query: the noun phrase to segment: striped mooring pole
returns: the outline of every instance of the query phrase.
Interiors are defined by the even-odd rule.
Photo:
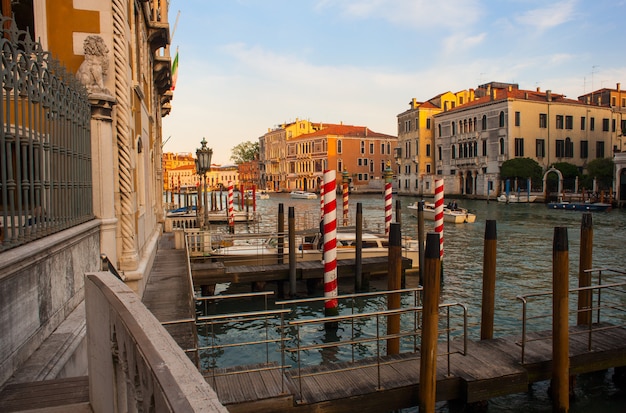
[[[392,219],[392,183],[393,173],[391,169],[391,165],[388,160],[386,168],[384,172],[385,186],[385,191],[384,195],[385,203],[385,234],[387,237],[389,236],[390,226]]]
[[[227,193],[228,200],[227,205],[228,203],[228,219],[229,231],[234,234],[234,213],[233,198],[234,186],[232,181],[228,181],[228,195]]]
[[[443,213],[444,205],[444,181],[440,179],[435,180],[435,194],[434,198],[435,202],[435,232],[439,234],[440,252],[440,259],[442,259],[444,254],[444,236],[443,232],[444,228],[444,217]]]
[[[336,298],[338,294],[337,287],[337,270],[336,247],[337,218],[336,209],[336,171],[332,170],[326,170],[323,175],[324,197],[323,234],[324,274],[324,295],[327,299],[325,302],[325,316],[334,316],[338,315],[338,302]],[[332,328],[336,327],[336,323],[327,323],[326,328]]]

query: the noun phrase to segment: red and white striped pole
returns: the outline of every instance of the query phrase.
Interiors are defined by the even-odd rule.
[[[322,184],[320,188],[320,221],[323,221],[324,217],[324,193],[325,195],[324,188],[324,182],[322,182]]]
[[[332,170],[325,170],[323,176],[323,190],[324,196],[323,235],[324,275],[324,295],[327,299],[325,302],[325,316],[333,316],[338,315],[338,303],[336,298],[338,294],[337,289],[337,270],[336,235],[337,231],[336,196],[336,171]]]
[[[234,186],[232,181],[228,181],[228,196],[227,194],[228,200],[228,223],[230,230],[231,233],[234,233],[234,213],[233,198]]]
[[[435,179],[435,194],[434,198],[435,202],[435,232],[439,233],[440,249],[440,259],[443,258],[444,250],[444,237],[443,233],[444,225],[444,216],[443,212],[444,208],[444,181],[441,179]]]
[[[349,183],[348,174],[346,170],[343,173],[343,186],[342,184],[343,190],[343,226],[348,226],[349,224]]]
[[[390,162],[387,162],[387,167],[384,172],[385,186],[385,191],[384,195],[385,203],[385,235],[389,237],[390,226],[392,219],[392,183],[393,173],[391,169]]]

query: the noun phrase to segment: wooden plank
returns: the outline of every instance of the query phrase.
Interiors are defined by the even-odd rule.
[[[87,376],[42,381],[27,383],[20,383],[10,384],[5,387],[0,394],[0,411],[5,412],[21,411],[25,410],[49,407],[60,406],[89,402],[89,382]]]

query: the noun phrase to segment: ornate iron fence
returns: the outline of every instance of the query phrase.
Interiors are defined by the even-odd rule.
[[[0,39],[0,73],[2,84],[0,94],[0,252],[93,219],[90,125],[91,112],[86,90],[78,81],[44,50],[39,43],[31,40],[29,33],[18,29],[12,19],[0,18],[0,30],[3,34]]]

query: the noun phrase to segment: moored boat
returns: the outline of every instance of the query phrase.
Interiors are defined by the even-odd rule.
[[[561,202],[551,202],[547,204],[548,208],[553,209],[567,210],[582,211],[599,212],[606,211],[611,209],[611,204],[596,202],[595,203],[589,202],[571,202],[563,201]]]
[[[290,197],[294,199],[317,199],[317,195],[315,193],[304,191],[299,190],[295,190],[290,193]]]
[[[452,205],[446,205],[443,209],[444,222],[459,224],[466,223],[475,223],[476,215],[464,208],[456,207]],[[424,202],[424,219],[435,220],[435,203]],[[407,206],[413,216],[417,216],[418,210],[418,203],[415,202]]]
[[[280,256],[279,249],[280,237],[276,234],[240,234],[233,236],[222,234],[212,234],[211,245],[216,246],[211,253],[212,259],[222,261],[226,265],[266,265],[275,264]],[[311,230],[297,233],[296,238],[297,250],[295,255],[297,261],[304,261],[323,260],[323,235],[315,230]],[[336,254],[338,260],[347,259],[354,259],[356,254],[356,232],[354,227],[338,227],[337,231]],[[362,231],[362,258],[388,256],[388,239],[383,235]],[[412,265],[414,269],[418,268],[419,258],[418,241],[411,238],[405,238],[402,242],[402,256],[412,259]],[[282,247],[283,262],[288,262],[289,253],[288,238],[285,234]]]
[[[507,196],[506,194],[502,194],[497,197],[498,202],[507,203],[530,203],[534,202],[537,198],[537,196],[533,195],[522,194],[518,195],[514,194],[510,194]]]

